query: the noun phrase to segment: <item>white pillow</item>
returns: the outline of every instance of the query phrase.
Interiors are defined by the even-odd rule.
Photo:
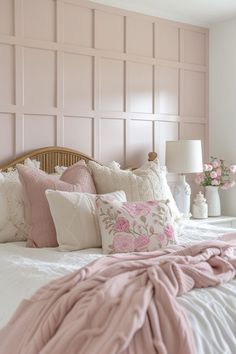
[[[67,192],[47,190],[46,195],[56,230],[59,249],[63,251],[70,251],[91,248],[101,247],[101,237],[95,204],[97,195],[75,192]],[[103,196],[105,200],[114,201],[114,200],[126,202],[126,197],[124,191],[118,191]]]
[[[27,229],[24,216],[24,204],[23,200],[22,187],[19,179],[17,170],[11,169],[7,172],[0,172],[0,243],[3,242],[21,241],[26,240],[27,236]],[[40,167],[40,163],[35,160],[30,160],[29,158],[24,161],[25,165],[33,167],[38,168]]]
[[[118,190],[123,190],[126,194],[127,200],[131,202],[157,200],[168,200],[170,201],[169,205],[176,222],[182,223],[183,219],[177,207],[170,189],[167,182],[166,175],[166,170],[165,166],[160,166],[159,160],[149,161],[139,168],[133,171],[119,169],[116,167],[115,169],[100,165],[93,161],[89,161],[88,166],[91,168],[97,192],[100,194],[109,193]]]

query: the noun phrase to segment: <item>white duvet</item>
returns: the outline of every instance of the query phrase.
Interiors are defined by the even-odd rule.
[[[75,270],[102,256],[102,249],[90,249],[82,251],[72,252],[61,252],[56,249],[32,249],[26,248],[24,242],[0,244],[0,329],[9,320],[19,303],[25,298],[29,298],[38,288],[52,280]],[[236,279],[227,284],[214,288],[200,289],[194,290],[178,299],[189,319],[194,333],[197,347],[197,354],[236,354]],[[217,228],[207,224],[196,225],[196,223],[190,222],[185,227],[183,234],[180,238],[180,243],[186,243],[194,241],[200,241],[212,239],[219,235],[230,231],[230,229]]]

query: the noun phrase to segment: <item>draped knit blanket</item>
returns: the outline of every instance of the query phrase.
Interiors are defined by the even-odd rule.
[[[113,354],[117,353],[128,354],[196,354],[192,330],[184,313],[175,298],[195,288],[204,288],[221,284],[234,278],[236,273],[236,243],[219,240],[213,242],[204,242],[190,246],[178,246],[160,251],[145,253],[124,254],[103,257],[79,270],[52,282],[38,290],[30,300],[23,301],[10,321],[0,332],[0,354]]]

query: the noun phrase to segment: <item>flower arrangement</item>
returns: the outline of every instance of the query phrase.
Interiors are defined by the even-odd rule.
[[[211,159],[210,163],[204,164],[203,169],[203,173],[197,174],[195,181],[198,184],[205,187],[208,186],[215,186],[220,187],[224,190],[226,190],[234,186],[235,182],[231,180],[231,174],[235,174],[236,172],[236,165],[226,165],[224,160],[219,159],[214,157],[211,157]]]

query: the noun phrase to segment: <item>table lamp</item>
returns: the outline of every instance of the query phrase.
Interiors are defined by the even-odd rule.
[[[202,156],[202,149],[200,140],[180,140],[176,141],[166,141],[166,164],[168,172],[180,174],[177,184],[175,185],[173,195],[179,210],[186,217],[190,217],[190,203],[191,189],[189,185],[186,181],[185,174],[190,173],[198,173],[203,171]]]

